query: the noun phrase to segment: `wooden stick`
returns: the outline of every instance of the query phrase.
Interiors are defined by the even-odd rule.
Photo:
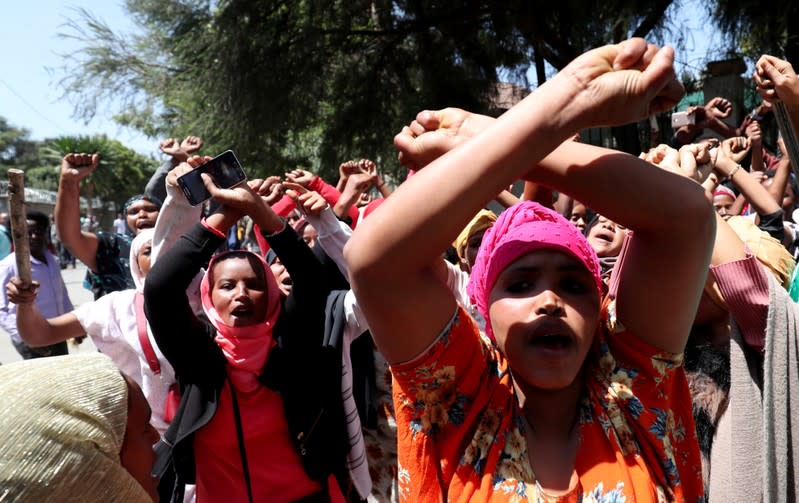
[[[24,193],[24,172],[17,169],[8,169],[9,183],[8,189],[9,199],[9,208],[11,228],[13,239],[16,262],[19,277],[25,285],[30,285],[32,281],[32,276],[30,258],[30,252]]]
[[[783,102],[778,102],[774,104],[774,113],[777,120],[778,128],[786,148],[791,165],[795,174],[799,177],[799,143],[797,140],[796,132],[793,131],[787,110]]]

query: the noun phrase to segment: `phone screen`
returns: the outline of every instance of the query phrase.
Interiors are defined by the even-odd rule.
[[[211,194],[207,190],[200,176],[201,172],[210,175],[216,185],[221,188],[230,188],[246,180],[246,175],[232,150],[228,150],[202,165],[178,178],[178,183],[190,204],[195,206],[210,198]]]

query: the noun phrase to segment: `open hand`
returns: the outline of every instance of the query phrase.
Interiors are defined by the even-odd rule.
[[[327,202],[322,195],[315,191],[310,191],[299,185],[290,182],[285,184],[287,190],[286,192],[295,202],[300,211],[305,215],[317,216],[329,206]]]
[[[260,195],[255,192],[251,187],[258,187],[264,182],[260,179],[253,179],[230,188],[220,188],[214,182],[212,177],[206,173],[201,173],[200,176],[206,188],[213,198],[226,207],[253,216],[255,212],[261,209],[265,204]]]

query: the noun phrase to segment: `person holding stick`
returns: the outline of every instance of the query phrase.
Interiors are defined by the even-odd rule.
[[[30,253],[31,282],[27,287],[37,291],[36,306],[45,317],[50,318],[72,311],[73,307],[63,280],[58,259],[48,249],[50,234],[49,230],[50,224],[48,215],[38,211],[27,211],[27,225]],[[18,353],[25,359],[68,354],[68,349],[66,341],[42,347],[32,348],[25,344],[19,334],[16,321],[17,305],[10,302],[5,290],[0,291],[0,326],[11,335],[12,342]],[[0,261],[0,280],[4,286],[12,277],[21,276],[15,252]]]

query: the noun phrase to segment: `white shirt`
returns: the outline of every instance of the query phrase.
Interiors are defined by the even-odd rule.
[[[31,256],[30,259],[31,263],[32,279],[39,282],[40,286],[35,303],[37,308],[45,318],[52,318],[71,311],[73,307],[68,295],[66,287],[61,276],[61,270],[57,260],[51,253],[45,251],[46,262],[42,262]],[[10,302],[7,297],[5,287],[12,277],[19,276],[15,254],[10,254],[0,261],[0,326],[11,335],[11,339],[19,343],[23,342],[17,331],[16,320],[16,304]]]
[[[118,218],[113,221],[113,226],[114,232],[121,234],[125,234],[127,229],[127,225],[126,220],[121,218]]]
[[[145,358],[138,335],[135,307],[135,290],[129,289],[110,293],[95,301],[82,304],[74,312],[81,325],[92,340],[97,349],[110,357],[120,370],[137,382],[141,388],[152,410],[151,424],[163,435],[169,425],[164,420],[164,410],[169,388],[175,381],[174,371],[157,346],[148,327],[148,338],[160,364],[160,375],[154,374]]]

